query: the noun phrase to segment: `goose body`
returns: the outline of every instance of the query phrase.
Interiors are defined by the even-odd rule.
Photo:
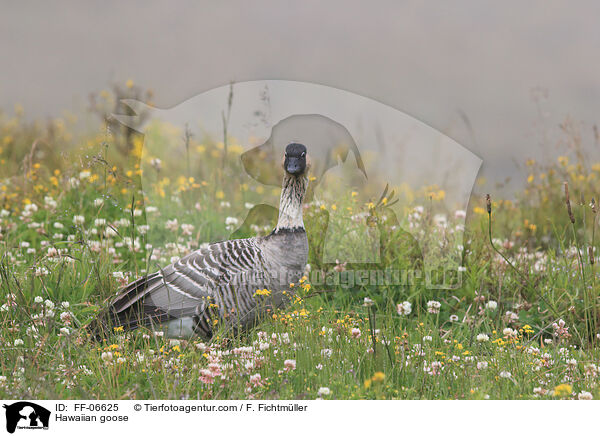
[[[111,326],[132,329],[142,326],[151,327],[166,326],[167,335],[171,337],[197,335],[210,338],[217,328],[242,330],[254,325],[270,309],[282,306],[289,300],[291,294],[290,283],[296,282],[302,277],[308,259],[308,242],[302,218],[302,204],[308,184],[306,158],[306,149],[303,145],[292,143],[287,146],[284,164],[284,174],[278,222],[272,233],[266,236],[217,242],[195,251],[175,262],[126,286],[109,305],[108,316]],[[258,292],[265,289],[269,292]]]

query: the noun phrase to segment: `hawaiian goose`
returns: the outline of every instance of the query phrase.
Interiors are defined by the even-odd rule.
[[[111,303],[108,312],[109,324],[113,327],[121,326],[127,329],[134,329],[140,326],[155,327],[159,325],[166,328],[167,335],[173,337],[197,334],[209,338],[217,328],[224,328],[234,331],[242,330],[251,326],[267,313],[267,309],[281,306],[290,298],[290,284],[300,279],[306,266],[308,254],[308,242],[302,216],[302,204],[308,184],[306,146],[293,142],[286,147],[284,163],[284,174],[278,221],[275,229],[268,236],[224,241],[211,244],[188,255],[159,271],[141,278],[125,287]],[[256,295],[256,290],[269,290],[268,295]]]

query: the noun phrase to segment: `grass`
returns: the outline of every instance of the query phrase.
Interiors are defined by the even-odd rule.
[[[78,137],[67,120],[52,120],[49,125],[26,123],[20,113],[0,120],[0,188],[0,398],[94,399],[235,399],[239,398],[290,399],[553,399],[598,397],[598,286],[596,278],[596,205],[590,207],[600,173],[600,165],[589,166],[579,144],[555,162],[526,162],[531,176],[517,200],[486,200],[474,193],[462,245],[450,237],[445,248],[456,253],[465,268],[460,286],[451,290],[432,290],[417,275],[402,283],[373,284],[368,280],[349,280],[358,269],[417,271],[423,266],[411,239],[403,229],[410,226],[431,235],[434,242],[459,222],[464,212],[446,211],[444,221],[431,219],[443,212],[443,191],[434,187],[412,193],[414,203],[406,206],[404,217],[390,215],[391,189],[366,201],[349,188],[330,199],[309,198],[304,214],[310,241],[310,274],[289,290],[294,302],[287,308],[268,313],[256,328],[238,337],[219,330],[213,340],[167,338],[151,331],[119,332],[102,342],[93,341],[82,327],[91,321],[123,284],[199,247],[202,242],[226,239],[242,222],[249,209],[269,195],[276,199],[279,190],[246,184],[239,166],[240,146],[231,138],[225,144],[184,135],[187,158],[178,178],[168,179],[161,167],[169,163],[144,154],[142,137],[127,135],[130,147],[108,132]],[[364,218],[380,231],[381,263],[376,265],[322,262],[327,243],[320,229],[339,210]],[[352,229],[335,222],[329,236],[341,252],[353,253]],[[272,216],[254,226],[242,226],[242,237],[265,232],[272,224]],[[150,139],[160,142],[167,133],[156,128]],[[571,199],[565,198],[563,182],[569,182]],[[214,182],[223,179],[233,181],[228,188]],[[189,162],[198,172],[190,175]]]

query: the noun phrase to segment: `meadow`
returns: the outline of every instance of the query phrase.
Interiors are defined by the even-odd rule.
[[[85,327],[124,284],[199,247],[203,242],[226,239],[242,222],[248,208],[260,202],[263,192],[252,187],[229,189],[215,181],[237,174],[241,148],[216,141],[193,142],[189,152],[198,156],[203,178],[160,175],[161,162],[142,155],[143,137],[106,126],[91,133],[76,133],[74,115],[46,121],[27,121],[21,108],[0,115],[0,395],[6,399],[580,399],[599,397],[599,290],[596,268],[597,184],[600,178],[600,164],[590,164],[575,123],[564,123],[564,153],[546,162],[527,161],[528,180],[516,199],[485,198],[485,183],[477,184],[468,210],[447,211],[443,219],[434,210],[444,190],[437,186],[413,193],[417,203],[405,211],[403,222],[430,234],[451,229],[466,216],[464,242],[459,246],[462,280],[456,289],[434,290],[416,278],[405,283],[373,284],[369,281],[345,282],[344,277],[361,266],[340,261],[326,264],[321,261],[322,233],[313,232],[332,210],[341,209],[373,219],[386,237],[381,238],[383,265],[378,269],[419,270],[420,262],[401,227],[385,219],[387,196],[364,203],[349,188],[333,202],[309,200],[303,210],[311,247],[307,277],[290,286],[291,306],[270,312],[254,330],[235,336],[219,330],[210,342],[197,338],[171,339],[158,332],[141,329],[130,333],[119,329],[98,343]],[[151,199],[141,188],[141,175],[153,167],[157,176]],[[163,201],[171,200],[190,205],[177,217],[170,216]],[[249,236],[269,230],[268,224],[244,228],[238,236]],[[315,270],[324,272],[332,280],[312,284]],[[270,290],[257,290],[257,300]],[[347,229],[332,229],[342,235]]]

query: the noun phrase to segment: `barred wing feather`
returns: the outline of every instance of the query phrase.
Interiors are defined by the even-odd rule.
[[[254,238],[215,243],[194,252],[153,274],[144,277],[128,285],[112,303],[112,318],[114,325],[122,325],[132,328],[188,317],[193,317],[200,334],[211,335],[211,320],[217,317],[245,324],[252,316],[255,303],[252,297],[254,290],[262,284],[267,285],[265,276],[266,266],[258,241]]]

